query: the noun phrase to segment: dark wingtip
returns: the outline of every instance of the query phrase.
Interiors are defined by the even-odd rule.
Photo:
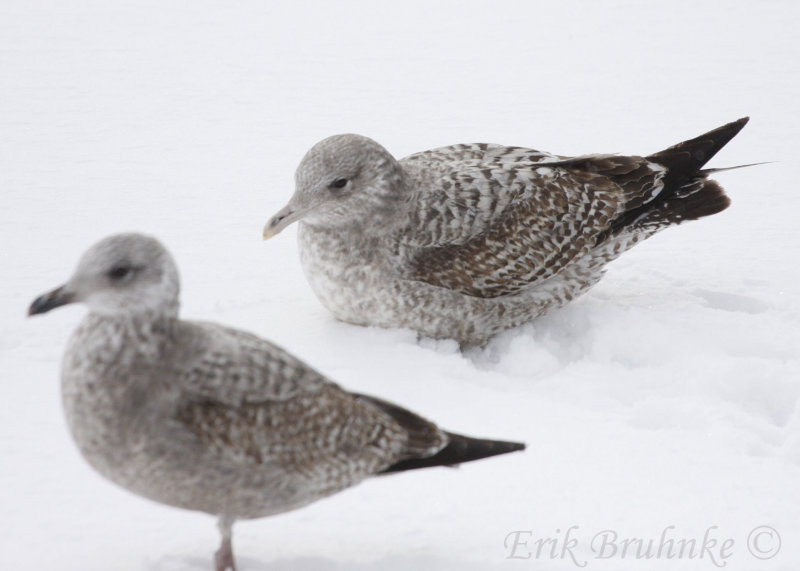
[[[665,191],[669,193],[696,177],[701,168],[717,154],[732,138],[736,136],[749,121],[749,117],[743,117],[692,139],[687,140],[648,156],[646,158],[667,168],[667,172],[664,178]]]
[[[678,166],[669,163],[684,163],[687,167],[691,165],[696,169],[700,168],[734,137],[738,134],[749,121],[749,117],[744,117],[712,130],[697,137],[682,142],[648,156],[649,159],[669,167]]]
[[[712,133],[719,132],[729,134],[729,135],[726,141],[720,145],[720,149],[723,146],[741,131],[748,122],[749,122],[750,118],[748,115],[737,120],[727,124],[711,132]]]
[[[749,116],[745,116],[738,119],[729,123],[725,126],[722,128],[729,126],[738,125],[740,129],[749,122],[750,118]]]
[[[452,467],[464,463],[513,452],[522,451],[526,448],[525,443],[473,438],[451,433],[447,433],[449,440],[448,444],[433,456],[418,458],[409,458],[396,463],[383,470],[383,473],[387,473],[440,466]]]

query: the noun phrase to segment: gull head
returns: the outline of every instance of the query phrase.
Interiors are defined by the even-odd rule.
[[[314,226],[332,228],[352,224],[366,225],[379,223],[392,213],[403,196],[404,177],[402,167],[386,149],[372,139],[354,134],[342,134],[327,138],[313,146],[303,158],[295,173],[295,192],[287,205],[270,218],[263,230],[264,239],[271,238],[293,223],[301,220]]]
[[[134,233],[126,233],[107,237],[89,248],[80,260],[74,273],[65,284],[37,298],[30,306],[28,315],[45,313],[59,306],[77,302],[85,303],[93,313],[105,315],[170,314],[178,315],[179,278],[176,266],[171,256],[159,241],[151,237]]]

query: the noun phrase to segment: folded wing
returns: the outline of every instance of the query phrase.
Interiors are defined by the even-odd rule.
[[[420,193],[408,224],[397,235],[396,252],[407,272],[405,277],[479,297],[512,295],[552,277],[574,260],[588,252],[621,214],[651,201],[661,190],[665,168],[644,158],[600,155],[563,159],[528,149],[487,145],[483,156],[476,158],[480,144],[439,149],[404,159],[410,171],[422,165]],[[468,147],[467,160],[462,160],[463,147]]]

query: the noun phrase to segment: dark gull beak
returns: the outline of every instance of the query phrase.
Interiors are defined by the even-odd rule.
[[[28,316],[45,313],[53,309],[73,302],[76,299],[74,293],[67,291],[63,285],[50,292],[42,295],[34,300],[30,306],[28,312]]]

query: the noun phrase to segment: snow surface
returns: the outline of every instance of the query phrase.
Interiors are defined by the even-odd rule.
[[[528,451],[451,470],[430,470],[377,479],[293,513],[236,525],[234,543],[242,570],[484,570],[573,569],[571,557],[534,556],[536,538],[562,537],[572,525],[576,558],[589,569],[715,569],[712,559],[597,559],[589,541],[608,528],[624,537],[657,538],[670,525],[676,537],[701,540],[706,530],[735,542],[726,569],[796,569],[800,559],[800,325],[797,157],[800,152],[800,3],[792,1],[426,2],[6,1],[0,2],[0,260],[3,278],[0,293],[0,551],[4,569],[196,571],[209,568],[218,537],[212,517],[153,504],[107,483],[80,458],[66,430],[58,395],[59,362],[66,340],[86,309],[71,306],[33,320],[23,317],[32,298],[66,280],[83,249],[109,233],[136,229],[158,236],[176,256],[183,278],[183,315],[235,325],[274,340],[350,388],[397,401],[457,432],[527,441]],[[734,201],[721,215],[664,232],[617,260],[599,286],[571,306],[496,339],[488,348],[461,354],[452,342],[418,341],[412,332],[363,329],[335,322],[317,302],[302,276],[292,229],[264,244],[260,228],[293,191],[293,170],[311,144],[336,132],[355,132],[374,137],[398,156],[456,142],[489,142],[522,145],[561,154],[653,152],[747,114],[753,120],[710,166],[770,161],[775,163],[717,175]],[[759,561],[746,549],[749,532],[760,525],[773,527],[783,540],[776,557]],[[508,559],[512,531],[532,531],[528,546]]]

